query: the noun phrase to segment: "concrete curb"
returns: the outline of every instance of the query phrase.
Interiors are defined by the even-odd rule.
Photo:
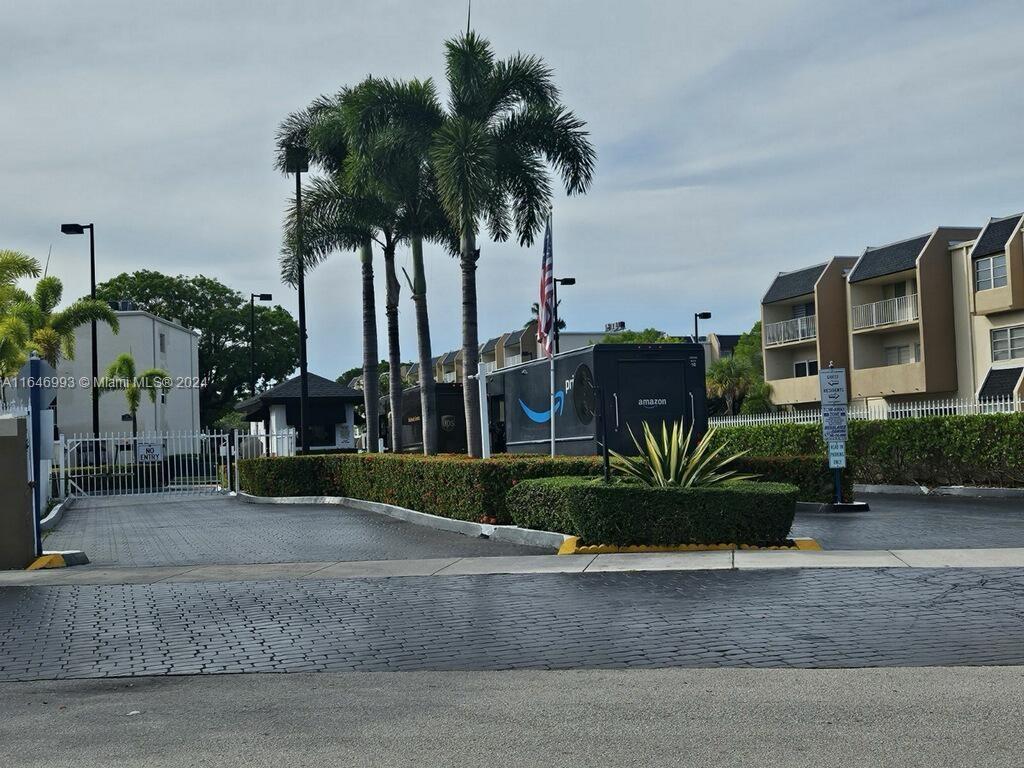
[[[387,504],[345,497],[329,496],[269,497],[258,497],[239,491],[236,496],[245,503],[264,504],[339,505],[380,514],[414,524],[474,537],[481,537],[529,546],[549,548],[557,551],[568,537],[564,534],[505,525],[491,525],[447,518]]]
[[[40,521],[40,531],[49,531],[58,525],[65,511],[73,506],[75,498],[67,498],[51,510],[49,514]]]
[[[870,484],[854,484],[855,493],[917,496],[928,495],[979,498],[1024,499],[1024,488],[998,488],[963,486],[940,486],[932,488],[914,485]]]

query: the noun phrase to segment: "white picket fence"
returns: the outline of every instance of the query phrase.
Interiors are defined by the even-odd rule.
[[[852,420],[881,420],[915,418],[934,416],[951,416],[1017,412],[1024,410],[1024,401],[1012,398],[976,399],[964,399],[953,398],[913,402],[883,404],[867,406],[849,406],[848,417]],[[821,407],[815,408],[747,415],[709,417],[709,426],[751,426],[790,423],[821,423]]]

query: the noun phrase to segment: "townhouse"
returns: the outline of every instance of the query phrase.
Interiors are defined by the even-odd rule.
[[[1022,214],[990,220],[984,227],[938,227],[932,231],[885,245],[868,247],[858,258],[836,257],[823,264],[777,275],[764,296],[761,307],[765,381],[772,386],[774,404],[794,408],[813,406],[819,401],[816,371],[830,363],[847,369],[851,401],[872,406],[950,398],[1021,397],[1024,368],[1024,240],[1021,233]]]

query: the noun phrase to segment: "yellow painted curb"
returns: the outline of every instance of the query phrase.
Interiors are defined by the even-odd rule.
[[[26,567],[26,570],[32,570],[61,568],[66,567],[66,563],[63,555],[56,553],[52,553],[43,555],[35,559],[30,565]]]
[[[572,554],[576,553],[579,540],[579,537],[571,536],[566,538],[560,546],[557,554],[560,555]]]
[[[568,537],[558,550],[558,555],[583,554],[649,553],[728,551],[740,550],[749,551],[762,550],[766,551],[821,550],[821,546],[812,538],[799,538],[794,540],[794,546],[767,546],[737,545],[733,543],[726,543],[705,545],[691,544],[671,546],[663,545],[634,545],[626,546],[604,545],[580,545],[578,537]]]

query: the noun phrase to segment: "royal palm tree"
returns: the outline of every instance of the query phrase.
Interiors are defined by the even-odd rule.
[[[438,441],[434,378],[423,252],[423,240],[438,242],[457,253],[457,239],[441,208],[429,161],[429,152],[436,132],[443,122],[444,114],[431,79],[402,81],[368,78],[344,102],[342,109],[346,132],[352,143],[352,170],[366,182],[371,179],[383,197],[397,204],[399,233],[410,242],[413,274],[408,280],[416,313],[416,320],[423,451],[427,455],[436,454]]]
[[[155,404],[157,393],[167,393],[170,375],[166,370],[158,368],[150,368],[139,374],[133,356],[128,353],[122,353],[107,368],[101,390],[105,392],[114,391],[123,391],[131,418],[133,438],[137,438],[138,432],[137,414],[143,392],[148,394],[150,401]]]
[[[11,309],[11,314],[24,322],[30,333],[28,345],[52,366],[56,367],[61,359],[73,359],[75,354],[75,329],[94,321],[106,323],[116,334],[119,330],[117,316],[107,303],[98,299],[80,298],[62,310],[57,309],[63,297],[63,284],[57,277],[51,275],[40,278],[31,296],[23,294]]]
[[[364,404],[367,426],[367,451],[376,451],[378,440],[379,407],[378,358],[372,244],[376,240],[384,250],[386,268],[389,365],[401,366],[397,311],[399,282],[395,273],[394,256],[400,238],[395,205],[381,196],[378,189],[352,167],[350,145],[340,107],[354,89],[344,89],[334,97],[319,97],[306,109],[289,116],[278,131],[278,168],[284,171],[286,150],[292,146],[308,149],[310,159],[325,175],[309,179],[303,194],[303,256],[307,268],[319,263],[335,250],[357,250],[360,258],[362,278]],[[295,213],[294,203],[287,212],[285,247],[282,254],[282,272],[285,280],[294,283],[297,275],[293,249]],[[400,413],[401,381],[388,387],[392,413]],[[392,450],[400,449],[400,419],[392,418]]]
[[[493,240],[504,241],[514,234],[522,246],[530,245],[543,226],[550,210],[552,191],[548,166],[560,172],[567,194],[585,193],[591,183],[596,156],[583,122],[560,103],[552,72],[539,57],[520,54],[497,61],[488,42],[470,31],[446,43],[446,73],[450,94],[445,120],[435,134],[430,157],[442,206],[460,237],[460,265],[462,274],[464,395],[469,452],[473,457],[481,454],[481,426],[477,390],[468,384],[470,376],[477,374],[479,357],[475,268],[479,257],[476,235],[483,219]]]

